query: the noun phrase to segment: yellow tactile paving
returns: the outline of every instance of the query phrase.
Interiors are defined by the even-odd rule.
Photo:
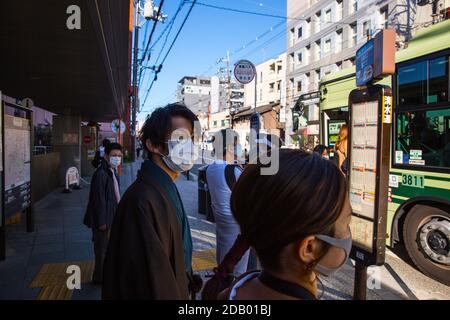
[[[71,300],[72,296],[72,290],[69,290],[65,284],[61,285],[47,286],[43,288],[42,289],[37,299],[40,300]]]
[[[209,250],[197,251],[193,253],[193,257],[192,262],[193,266],[193,270],[196,271],[212,269],[216,267],[217,267],[216,256],[216,251],[215,249],[211,249]]]
[[[38,297],[39,300],[70,300],[72,296],[72,290],[67,289],[66,282],[69,275],[66,272],[69,265],[78,265],[81,270],[81,283],[86,283],[91,281],[94,265],[94,261],[80,261],[76,262],[52,263],[43,265],[38,273],[29,286],[31,288],[42,288],[42,289]],[[216,259],[216,249],[211,249],[209,250],[197,251],[193,253],[193,270],[196,271],[212,269],[217,266]]]
[[[40,300],[70,300],[72,295],[72,290],[67,289],[66,282],[69,275],[66,273],[68,266],[73,265],[79,266],[81,271],[81,283],[86,283],[91,281],[94,265],[94,261],[79,261],[77,262],[70,262],[58,263],[44,264],[29,286],[31,288],[42,288],[38,298]]]

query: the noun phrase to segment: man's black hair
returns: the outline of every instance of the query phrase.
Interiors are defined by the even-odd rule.
[[[325,150],[328,152],[329,152],[329,150],[327,146],[319,144],[319,145],[316,146],[313,151],[319,154],[320,155],[322,155]]]
[[[222,151],[222,156],[226,154],[227,149],[229,146],[233,147],[237,145],[239,140],[239,136],[237,132],[232,129],[229,128],[225,129],[220,129],[222,130],[216,132],[213,136],[213,140],[214,150],[216,154],[220,154],[218,152],[219,147]],[[223,142],[220,144],[218,143]]]
[[[140,132],[140,140],[145,151],[150,152],[145,144],[148,138],[154,147],[160,147],[164,149],[166,148],[165,143],[173,130],[172,125],[172,117],[182,117],[189,121],[194,129],[194,122],[199,120],[196,115],[182,103],[175,103],[155,109],[149,118],[147,118]]]
[[[103,139],[102,143],[103,147],[105,147],[112,142],[110,140],[105,138],[106,139]]]
[[[122,147],[121,144],[113,142],[114,143],[110,143],[105,146],[105,153],[109,155],[109,153],[113,150],[118,150],[122,151]]]

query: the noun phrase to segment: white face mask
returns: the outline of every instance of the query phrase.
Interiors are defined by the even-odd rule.
[[[121,157],[119,156],[111,156],[109,162],[111,166],[111,167],[116,168],[121,164]]]
[[[169,154],[167,155],[160,154],[164,163],[166,164],[169,169],[175,172],[182,172],[190,170],[193,166],[195,162],[198,157],[198,153],[196,147],[191,139],[187,139],[185,140],[170,140],[167,142],[168,146]]]

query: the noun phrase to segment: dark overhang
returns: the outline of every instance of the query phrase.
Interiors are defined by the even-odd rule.
[[[39,106],[58,114],[66,114],[81,115],[84,120],[106,121],[117,117],[125,112],[129,84],[130,4],[129,0],[20,0],[18,1],[2,1],[0,13],[0,40],[1,44],[0,63],[0,89],[4,94],[19,99],[29,97]],[[66,12],[70,5],[77,5],[81,10],[81,30],[68,30],[66,23],[71,14]]]

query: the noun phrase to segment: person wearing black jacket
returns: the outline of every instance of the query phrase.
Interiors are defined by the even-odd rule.
[[[103,160],[104,162],[105,149],[107,145],[111,143],[112,142],[108,139],[104,139],[102,142],[102,144],[98,149],[95,154],[94,158],[91,162],[95,169],[96,168],[100,165]]]
[[[109,239],[110,231],[120,198],[119,180],[117,176],[116,169],[120,165],[122,154],[122,148],[120,144],[116,143],[110,143],[105,148],[105,152],[104,159],[94,173],[92,178],[88,204],[84,220],[84,224],[92,229],[94,246],[95,260],[95,265],[92,282],[96,284],[102,283],[103,273],[103,264],[105,257]]]

